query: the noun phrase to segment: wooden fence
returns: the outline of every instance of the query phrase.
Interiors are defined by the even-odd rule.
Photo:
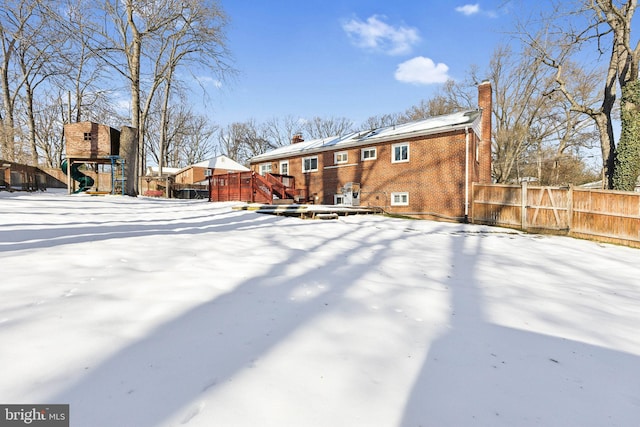
[[[519,229],[530,232],[545,232],[561,234],[636,247],[640,247],[640,193],[605,190],[597,190],[572,187],[539,187],[529,186],[525,183],[521,185],[474,184],[472,191],[471,222],[476,223],[494,225]]]

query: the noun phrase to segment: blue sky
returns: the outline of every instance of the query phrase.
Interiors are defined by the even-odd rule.
[[[439,83],[447,78],[462,79],[472,63],[485,70],[494,47],[507,37],[502,33],[509,25],[511,20],[507,9],[500,7],[504,0],[485,0],[477,2],[442,0],[401,0],[394,2],[374,0],[347,0],[338,2],[329,0],[290,0],[258,1],[220,0],[231,21],[227,29],[228,43],[239,75],[225,84],[212,97],[207,112],[218,125],[225,126],[232,122],[253,119],[262,122],[274,117],[290,116],[306,118],[319,117],[346,117],[358,125],[370,116],[401,112],[431,96]]]

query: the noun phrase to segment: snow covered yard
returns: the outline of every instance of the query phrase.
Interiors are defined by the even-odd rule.
[[[231,210],[232,204],[110,196],[0,193],[0,403],[69,403],[72,427],[233,426],[635,426],[640,424],[640,250],[559,237],[528,235],[498,228],[364,216],[341,217],[338,221],[310,221]]]

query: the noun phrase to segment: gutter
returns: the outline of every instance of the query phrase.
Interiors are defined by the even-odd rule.
[[[469,127],[465,127],[465,193],[464,216],[464,222],[468,224],[469,210],[469,143],[470,145],[469,138],[470,138],[469,131]]]

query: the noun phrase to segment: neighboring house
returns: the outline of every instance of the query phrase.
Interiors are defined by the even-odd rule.
[[[604,189],[602,180],[592,182],[580,185],[579,187],[583,188],[592,189]],[[640,175],[637,180],[633,191],[636,192],[640,192]]]
[[[163,167],[162,170],[162,177],[175,176],[177,172],[181,170],[180,168],[167,167]],[[157,166],[147,166],[145,176],[148,177],[158,176],[159,174],[159,167]]]
[[[387,212],[425,218],[436,217],[454,220],[465,220],[469,214],[472,182],[491,183],[491,84],[483,81],[478,87],[478,109],[465,111],[338,137],[304,141],[297,137],[292,140],[292,144],[250,158],[250,168],[261,175],[289,176],[294,177],[296,189],[304,189],[310,202],[322,204],[347,204],[382,208]]]
[[[249,171],[249,169],[226,156],[221,155],[212,159],[194,164],[181,169],[175,174],[175,184],[207,184],[207,177],[224,174],[231,172],[240,172]]]

